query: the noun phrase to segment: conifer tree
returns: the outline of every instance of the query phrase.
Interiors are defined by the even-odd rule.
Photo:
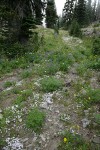
[[[73,18],[74,6],[74,1],[76,0],[66,0],[66,3],[65,3],[63,11],[64,15],[63,18],[65,19],[63,19],[66,27],[68,27],[70,25]]]
[[[55,25],[58,17],[57,18],[57,14],[54,0],[47,0],[46,14],[46,24],[47,28],[54,28]]]
[[[75,15],[76,15],[75,18],[76,18],[78,23],[79,23],[80,26],[82,26],[86,24],[86,1],[84,0],[78,0],[77,4],[76,2]]]

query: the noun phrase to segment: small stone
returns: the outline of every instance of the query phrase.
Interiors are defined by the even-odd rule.
[[[48,119],[48,122],[52,122],[52,120],[50,119]]]
[[[43,142],[47,141],[46,140],[46,139],[42,133],[40,136]]]
[[[34,137],[33,140],[34,143],[37,139],[37,137]]]
[[[40,104],[40,108],[47,109],[48,109],[47,102],[43,102]]]
[[[48,104],[52,104],[53,103],[49,98],[46,100]]]
[[[24,142],[28,141],[28,138],[26,138],[21,140],[23,141],[21,142],[26,143]]]
[[[97,144],[100,144],[100,137],[94,137],[92,141]]]
[[[88,119],[84,118],[83,120],[82,118],[83,128],[86,128],[90,123],[90,121]]]
[[[59,114],[59,110],[54,111]]]
[[[2,110],[0,108],[0,113],[2,113]]]
[[[20,122],[22,122],[22,118],[21,118],[17,120]]]
[[[21,86],[23,81],[20,81],[16,83],[16,86]]]

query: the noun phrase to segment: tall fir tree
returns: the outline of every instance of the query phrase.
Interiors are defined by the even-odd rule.
[[[54,27],[56,24],[58,16],[57,15],[55,4],[54,0],[47,0],[46,14],[46,24],[47,28],[54,28]]]
[[[76,4],[75,9],[75,13],[74,11],[75,15],[75,19],[76,18],[78,23],[79,23],[80,26],[84,26],[86,23],[86,1],[84,0],[78,0],[78,2]]]
[[[88,0],[87,2],[86,9],[86,14],[87,24],[90,24],[92,21],[92,0]]]
[[[26,42],[29,38],[31,33],[29,29],[35,27],[35,24],[42,24],[43,13],[44,7],[45,3],[44,5],[45,0],[19,0],[21,1],[15,0],[16,1],[10,0],[4,0],[0,1],[0,15],[1,29],[7,28],[7,32],[3,33],[2,31],[3,34],[7,35],[8,41],[10,40],[12,42],[16,41],[20,41],[22,43],[26,43]]]
[[[73,18],[74,8],[74,1],[76,0],[66,0],[66,2],[64,6],[63,12],[64,16],[63,14],[63,20],[65,24],[65,25],[68,29],[69,24],[70,25]]]

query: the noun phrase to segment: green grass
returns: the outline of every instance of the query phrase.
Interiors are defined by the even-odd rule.
[[[27,128],[32,129],[34,132],[39,133],[41,132],[45,119],[45,115],[46,116],[44,112],[41,111],[37,108],[33,108],[28,114],[26,120],[26,124]]]
[[[25,102],[28,98],[28,97],[32,96],[32,91],[28,89],[29,90],[22,91],[21,93],[14,102],[15,104],[19,105],[23,102]]]
[[[8,81],[4,83],[4,87],[7,88],[12,86],[15,85],[15,82]]]
[[[81,94],[77,96],[77,100],[80,102],[82,102],[85,108],[88,108],[92,106],[90,105],[94,105],[100,103],[100,89],[89,89],[91,88],[87,89],[89,88],[85,89],[86,91],[86,93],[85,94]]]
[[[60,80],[53,77],[47,77],[49,78],[45,78],[41,80],[41,87],[42,91],[47,92],[52,92],[59,89],[62,89],[63,83],[64,82]]]
[[[28,78],[32,76],[32,72],[26,71],[25,71],[21,73],[21,78],[23,79]]]

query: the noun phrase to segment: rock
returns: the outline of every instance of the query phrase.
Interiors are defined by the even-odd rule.
[[[48,104],[52,104],[53,103],[49,97],[48,98],[47,100],[46,100]]]
[[[17,120],[20,122],[22,122],[22,118],[21,118]]]
[[[37,139],[36,135],[35,137],[34,137],[32,142],[34,143]]]
[[[20,81],[16,83],[16,86],[21,86],[23,81]]]
[[[92,141],[97,144],[100,144],[100,137],[94,137]]]
[[[48,109],[47,102],[43,102],[40,104],[40,108],[47,109]]]
[[[40,137],[44,143],[45,141],[46,143],[46,139],[43,134],[40,134]]]
[[[24,143],[28,141],[28,138],[24,138],[26,139],[22,139],[23,144]]]
[[[54,111],[59,114],[60,113],[59,110]]]
[[[34,145],[30,144],[26,147],[27,149],[28,150],[33,150],[32,146],[33,148],[33,146]]]
[[[86,118],[85,118],[81,120],[83,124],[83,128],[86,128],[90,123],[90,121]]]
[[[8,87],[10,88],[7,88],[3,91],[6,92],[4,91],[9,91],[13,89],[13,87]]]
[[[2,110],[0,108],[0,113],[2,113]]]

